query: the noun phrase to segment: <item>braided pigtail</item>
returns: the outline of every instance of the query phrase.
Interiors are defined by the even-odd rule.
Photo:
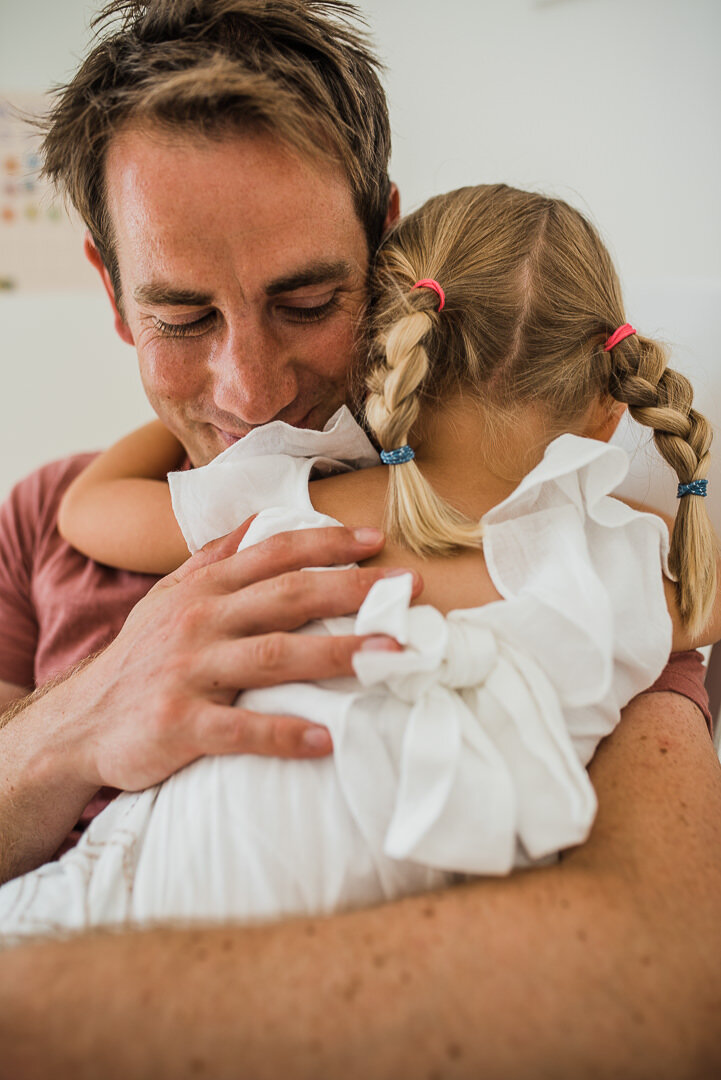
[[[382,357],[367,377],[368,394],[365,404],[367,423],[383,450],[389,451],[406,445],[412,428],[419,415],[421,391],[430,367],[425,342],[434,329],[435,314],[421,309],[401,315],[377,342],[385,347]],[[412,459],[401,464],[390,464],[384,527],[390,539],[419,554],[445,554],[459,547],[478,547],[481,541],[481,527],[463,515],[438,496]]]
[[[682,484],[705,479],[709,470],[712,433],[711,424],[692,407],[693,393],[690,382],[682,375],[668,367],[665,351],[658,343],[638,336],[626,339],[613,348],[610,390],[616,400],[627,404],[634,420],[653,429],[655,444]],[[709,618],[716,591],[716,539],[706,510],[704,498],[693,493],[681,497],[670,543],[669,568],[677,580],[679,610],[683,622],[692,634],[700,631]]]

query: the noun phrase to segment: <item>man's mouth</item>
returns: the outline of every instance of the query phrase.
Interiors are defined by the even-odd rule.
[[[244,435],[240,434],[235,434],[217,427],[215,428],[226,447],[232,445],[241,439]],[[247,432],[243,433],[247,435]]]
[[[228,447],[239,441],[252,430],[265,425],[261,425],[245,426],[245,430],[241,432],[235,432],[224,429],[216,425],[213,425],[224,443]],[[274,418],[281,419],[291,426],[299,428],[305,428],[315,426],[312,422],[315,407],[312,407],[305,415],[298,419]],[[275,421],[269,421],[270,424]]]

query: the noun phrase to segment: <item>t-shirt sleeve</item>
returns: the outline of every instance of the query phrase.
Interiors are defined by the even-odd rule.
[[[671,654],[667,665],[655,683],[643,693],[672,692],[686,697],[697,705],[704,717],[712,737],[714,732],[714,722],[710,711],[709,696],[705,684],[706,673],[701,652],[696,651]]]
[[[30,689],[34,688],[34,660],[38,638],[38,626],[32,599],[32,570],[36,536],[37,511],[40,483],[35,474],[18,484],[0,508],[0,679]]]

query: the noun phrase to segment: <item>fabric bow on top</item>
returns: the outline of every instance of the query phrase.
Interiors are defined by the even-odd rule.
[[[431,607],[409,607],[413,579],[409,575],[376,582],[358,614],[355,633],[389,633],[407,647],[402,653],[360,652],[353,661],[358,680],[367,688],[384,686],[410,709],[403,737],[397,795],[383,849],[391,857],[411,859],[440,869],[479,874],[508,873],[516,861],[518,841],[533,860],[585,840],[596,812],[596,797],[588,777],[577,758],[563,720],[558,695],[538,665],[493,631],[493,605],[444,616]]]

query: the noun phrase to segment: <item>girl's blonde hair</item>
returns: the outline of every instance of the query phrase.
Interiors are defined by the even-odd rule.
[[[626,321],[619,282],[609,255],[595,230],[578,211],[562,201],[500,185],[482,185],[435,197],[400,223],[386,238],[378,255],[374,280],[371,359],[365,408],[368,425],[382,449],[390,450],[408,443],[422,403],[443,400],[456,390],[472,394],[483,407],[481,413],[492,437],[494,414],[509,417],[532,405],[546,421],[550,439],[564,431],[582,431],[584,415],[598,401],[625,403],[635,421],[653,429],[655,444],[683,484],[707,477],[712,427],[693,407],[690,381],[669,367],[663,346],[636,333],[605,352],[607,338]],[[392,538],[423,555],[481,543],[481,528],[438,497],[414,461],[390,467],[386,526]],[[702,497],[682,497],[671,540],[669,567],[678,580],[679,609],[685,623],[693,632],[706,622],[715,593],[715,540]],[[436,292],[411,287],[422,278],[437,279],[446,294],[442,313]]]

